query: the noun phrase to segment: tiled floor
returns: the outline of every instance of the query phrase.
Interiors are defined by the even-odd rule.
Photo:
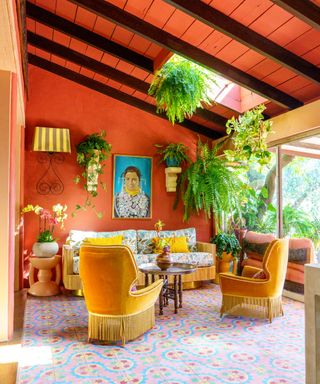
[[[60,296],[49,298],[28,298],[26,310],[22,354],[18,384],[55,383],[91,383],[118,383],[123,384],[162,383],[173,384],[184,383],[289,384],[302,384],[304,380],[304,304],[284,298],[285,317],[275,319],[272,324],[262,320],[228,317],[219,319],[219,310],[221,298],[218,285],[209,284],[206,288],[184,292],[184,307],[175,316],[171,306],[166,308],[163,316],[157,315],[155,328],[123,348],[119,345],[96,345],[87,343],[87,315],[83,299],[65,296]]]

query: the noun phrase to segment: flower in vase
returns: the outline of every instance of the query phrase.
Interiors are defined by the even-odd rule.
[[[154,251],[156,253],[163,251],[166,252],[164,249],[165,247],[169,247],[168,253],[170,251],[170,247],[166,239],[160,237],[160,233],[165,225],[161,220],[158,220],[154,225],[154,227],[157,233],[157,237],[153,239]]]
[[[67,205],[62,205],[59,203],[52,206],[52,211],[43,208],[38,205],[32,206],[34,205],[29,204],[21,210],[23,214],[30,212],[34,212],[39,218],[39,233],[37,237],[37,242],[52,242],[56,240],[53,236],[55,225],[59,224],[61,229],[65,228],[64,227],[64,222],[67,218],[66,209],[67,211]]]

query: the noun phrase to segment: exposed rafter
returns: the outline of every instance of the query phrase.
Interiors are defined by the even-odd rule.
[[[302,105],[303,103],[289,95],[262,81],[211,55],[176,37],[113,5],[102,0],[72,0],[70,1],[108,20],[110,20],[152,41],[163,47],[171,50],[181,55],[212,69],[226,78],[259,94],[262,96],[271,100],[282,106],[293,109]]]
[[[314,28],[320,29],[320,8],[309,0],[271,0],[276,4],[283,8],[295,16],[299,18]]]
[[[65,78],[113,98],[120,101],[167,120],[166,116],[157,113],[155,106],[137,98],[115,89],[115,88],[108,86],[75,72],[37,56],[29,53],[28,58],[30,64],[34,65]],[[221,137],[222,134],[189,120],[186,120],[182,123],[178,124],[190,130],[208,137],[214,139]]]
[[[27,16],[32,19],[79,40],[96,48],[104,52],[109,53],[146,71],[152,74],[153,70],[153,61],[150,59],[127,48],[86,29],[48,11],[29,2],[27,2]]]
[[[280,64],[316,83],[320,83],[320,69],[316,66],[275,43],[219,11],[201,1],[195,0],[164,0],[168,3],[187,13],[195,18],[252,49],[276,61]]]
[[[148,94],[148,91],[150,84],[109,66],[59,44],[43,37],[28,31],[27,35],[29,44],[33,46],[55,55],[84,67],[88,69],[126,85],[143,93]],[[218,125],[225,127],[227,119],[213,112],[206,110],[198,109],[196,113],[197,114]]]
[[[55,55],[91,70],[104,76],[112,79],[144,93],[148,93],[149,84],[133,76],[127,74],[107,65],[80,53],[48,39],[28,31],[27,34],[28,43],[35,47]]]

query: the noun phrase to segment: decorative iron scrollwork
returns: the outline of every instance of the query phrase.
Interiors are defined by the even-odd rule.
[[[45,171],[38,181],[36,187],[37,193],[44,195],[52,194],[57,195],[61,194],[64,190],[64,185],[55,168],[55,164],[59,164],[63,163],[64,159],[64,155],[61,153],[45,152],[39,153],[38,162],[44,164],[49,163]]]

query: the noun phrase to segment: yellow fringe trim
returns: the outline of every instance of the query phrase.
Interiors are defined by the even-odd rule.
[[[155,313],[154,304],[151,307],[142,312],[132,315],[114,316],[97,314],[89,312],[88,337],[89,341],[91,339],[116,342],[121,339],[123,346],[126,341],[132,340],[138,337],[153,327],[155,323]]]
[[[222,304],[220,312],[221,316],[225,313],[237,316],[255,317],[259,317],[268,318],[271,323],[273,318],[279,316],[283,316],[282,301],[282,297],[265,298],[233,296],[223,295],[222,300]]]

